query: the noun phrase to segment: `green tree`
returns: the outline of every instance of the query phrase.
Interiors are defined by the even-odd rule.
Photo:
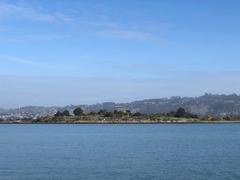
[[[106,112],[104,115],[104,117],[113,117],[113,113],[111,112]]]
[[[73,112],[74,115],[76,116],[80,116],[84,114],[82,109],[78,107],[79,108],[76,108]]]
[[[64,110],[62,114],[64,115],[62,116],[70,116],[70,114],[68,110]]]
[[[105,115],[107,112],[107,110],[103,109],[105,110],[101,110],[97,113],[100,115]]]
[[[115,112],[113,112],[115,116],[120,117],[124,116],[125,114],[125,112],[116,110],[113,111]]]
[[[143,115],[139,112],[137,112],[132,115],[134,116],[141,116]]]
[[[57,113],[53,116],[58,117],[63,116],[63,113],[59,111],[57,111]]]
[[[130,110],[126,110],[127,115],[128,114],[131,114],[131,111]]]
[[[180,107],[180,109],[179,107],[175,114],[176,117],[184,117],[186,114],[186,112],[184,108]]]

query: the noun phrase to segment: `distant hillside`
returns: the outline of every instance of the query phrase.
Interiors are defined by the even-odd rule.
[[[188,111],[195,114],[204,115],[239,115],[240,113],[240,96],[236,95],[237,94],[227,95],[219,95],[205,94],[205,95],[198,97],[193,98],[185,97],[175,97],[159,99],[153,99],[133,102],[127,105],[132,109],[136,109],[138,111],[145,113],[151,113],[166,112],[175,111],[177,108],[182,107],[184,108]]]
[[[37,116],[43,116],[56,113],[57,110],[62,110],[66,109],[71,112],[77,107],[81,107],[86,112],[90,112],[94,111],[96,112],[102,109],[105,109],[109,111],[120,110],[130,110],[133,112],[139,112],[148,114],[153,113],[162,113],[166,112],[175,111],[180,107],[184,108],[188,111],[195,114],[202,115],[240,115],[240,96],[235,94],[227,95],[220,95],[206,94],[199,97],[176,97],[156,99],[151,99],[136,101],[129,103],[119,103],[107,102],[99,104],[72,106],[74,105],[63,107],[40,107],[34,106],[24,107],[19,109],[5,110],[0,110],[0,115],[32,117]]]
[[[123,103],[119,104],[111,103],[106,103],[95,105],[91,105],[85,108],[88,111],[96,111],[100,109],[115,110],[113,109],[124,110],[128,109],[134,112],[139,112],[148,114],[153,113],[162,113],[166,112],[175,111],[180,107],[184,108],[188,111],[195,114],[204,115],[240,115],[240,96],[235,94],[227,95],[220,95],[206,94],[199,97],[176,97],[156,99],[151,99],[136,101],[129,103]]]

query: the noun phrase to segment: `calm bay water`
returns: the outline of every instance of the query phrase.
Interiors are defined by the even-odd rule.
[[[154,179],[159,180],[204,180],[208,179],[215,180],[236,180],[240,179],[240,124],[185,124],[181,125],[0,125],[0,180],[77,180],[81,179],[86,180],[139,180],[143,179],[149,180]]]

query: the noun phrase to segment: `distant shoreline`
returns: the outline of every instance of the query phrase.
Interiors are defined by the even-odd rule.
[[[189,122],[54,122],[56,123],[52,122],[47,123],[45,122],[10,122],[0,122],[0,125],[17,125],[26,124],[24,125],[30,124],[28,125],[34,124],[38,125],[45,124],[49,124],[53,125],[56,124],[56,125],[60,124],[65,125],[63,124],[70,125],[75,125],[73,124],[79,125],[90,124],[103,125],[107,124],[112,125],[130,124],[128,125],[135,124],[240,124],[240,120],[238,121],[207,121]]]
[[[195,123],[201,124],[205,124],[236,123],[240,123],[240,116],[214,116],[216,117],[210,116],[202,116],[196,115],[186,112],[184,108],[178,108],[176,112],[163,113],[155,114],[142,114],[138,112],[133,114],[130,110],[122,111],[118,111],[116,110],[112,112],[104,110],[100,110],[99,112],[91,112],[86,114],[81,108],[77,108],[71,113],[67,110],[62,111],[57,111],[57,113],[53,115],[46,116],[34,118],[25,118],[9,119],[1,120],[0,124],[197,124]]]

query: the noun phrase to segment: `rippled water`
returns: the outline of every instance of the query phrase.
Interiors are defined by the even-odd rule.
[[[187,124],[183,125],[0,125],[0,180],[32,180],[36,179],[43,180],[77,180],[81,179],[86,180],[139,180],[143,179],[150,180],[152,179],[161,180],[204,180],[208,179],[215,180],[236,180],[240,179],[240,124]]]

